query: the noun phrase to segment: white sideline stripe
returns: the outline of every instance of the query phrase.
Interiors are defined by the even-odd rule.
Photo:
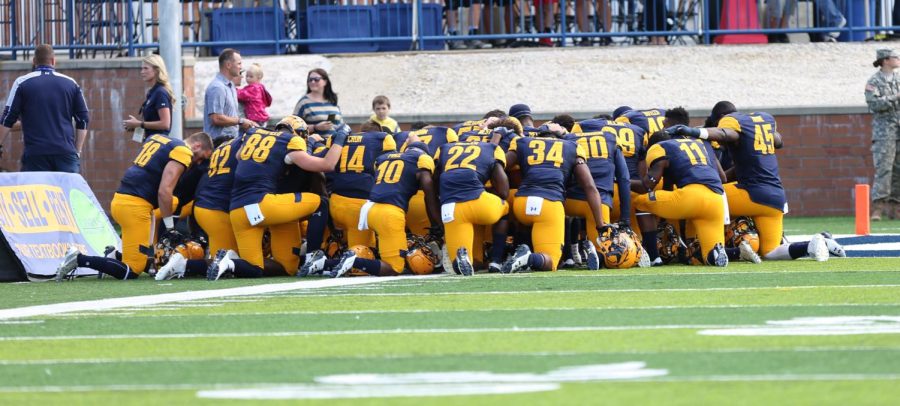
[[[658,382],[662,381],[687,382],[722,381],[722,382],[757,381],[849,381],[876,380],[900,380],[900,374],[811,374],[807,375],[797,374],[761,374],[759,375],[703,375],[674,377],[644,378],[630,379],[626,382]],[[280,388],[289,383],[277,383],[255,384],[232,383],[230,384],[181,384],[173,385],[157,384],[113,385],[33,386],[17,386],[0,387],[0,392],[80,392],[103,391],[136,391],[159,390],[194,390],[217,389]]]
[[[442,275],[429,275],[427,276],[408,276],[393,278],[345,278],[258,285],[233,288],[182,292],[162,294],[116,298],[33,306],[0,310],[0,320],[56,314],[70,312],[103,310],[127,307],[145,306],[166,303],[231,296],[254,295],[295,290],[313,289],[353,285],[360,285],[385,282],[402,278],[421,278],[438,277]]]
[[[317,297],[364,296],[440,296],[469,295],[501,295],[534,294],[583,293],[593,293],[597,294],[610,293],[659,292],[691,292],[726,291],[773,290],[816,289],[830,288],[839,289],[897,288],[900,284],[873,284],[871,285],[815,285],[781,286],[745,287],[697,288],[653,288],[641,289],[637,288],[617,289],[573,289],[563,290],[493,291],[430,292],[423,292],[369,293],[365,292],[347,293],[340,292],[334,293],[325,292],[309,294],[304,294],[300,296],[281,296],[281,298],[291,299]]]
[[[553,352],[508,352],[486,353],[444,353],[423,355],[415,354],[361,355],[342,357],[285,357],[187,357],[183,358],[169,357],[115,359],[111,358],[63,359],[15,360],[0,360],[0,365],[13,366],[74,364],[120,364],[170,362],[258,362],[294,360],[298,362],[320,359],[389,360],[439,358],[463,356],[468,357],[540,357],[563,356],[632,355],[687,354],[725,354],[799,352],[860,352],[883,351],[900,351],[900,347],[879,347],[863,346],[861,347],[795,347],[773,348],[742,348],[698,350],[651,351],[633,350],[602,352],[579,352],[575,351]]]
[[[675,305],[653,306],[608,306],[586,307],[552,307],[518,308],[466,309],[447,309],[443,308],[431,309],[377,310],[340,310],[302,311],[242,312],[219,312],[211,314],[185,313],[180,314],[114,313],[69,313],[60,315],[60,317],[111,317],[128,318],[139,317],[143,318],[206,317],[260,316],[277,315],[342,315],[365,314],[419,314],[436,313],[501,312],[519,311],[523,312],[540,311],[572,311],[595,310],[674,310],[697,309],[730,309],[753,308],[800,308],[841,307],[900,307],[900,303],[892,304],[877,303],[873,304],[855,303],[817,303],[813,304],[764,304],[742,305],[691,305],[679,306]]]
[[[208,333],[132,334],[48,336],[20,336],[0,337],[0,342],[7,341],[30,341],[37,340],[56,341],[61,340],[126,339],[147,339],[168,338],[175,339],[264,337],[321,336],[344,335],[414,334],[454,334],[487,333],[574,332],[627,331],[638,330],[709,329],[742,328],[756,326],[752,324],[728,325],[705,324],[689,324],[685,325],[646,325],[624,326],[584,326],[550,327],[477,328],[441,329],[400,329],[354,330],[308,331],[253,332],[243,333]]]

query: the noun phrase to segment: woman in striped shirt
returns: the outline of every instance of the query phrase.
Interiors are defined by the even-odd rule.
[[[316,134],[330,135],[343,124],[340,108],[338,106],[338,96],[333,90],[327,72],[323,69],[318,68],[309,71],[307,78],[307,92],[296,104],[294,110],[295,114],[303,119]]]

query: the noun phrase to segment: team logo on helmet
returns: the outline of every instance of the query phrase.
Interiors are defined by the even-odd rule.
[[[174,253],[179,253],[186,259],[206,259],[206,240],[202,238],[189,239],[178,241],[172,240],[168,238],[162,238],[154,245],[153,254],[153,264],[156,271],[166,264]]]
[[[680,237],[672,224],[664,221],[661,221],[658,225],[658,240],[657,244],[660,257],[664,264],[668,264],[678,259],[679,248],[683,250],[686,248],[685,244]]]
[[[629,229],[622,230],[615,228],[611,233],[608,238],[601,238],[600,241],[599,253],[603,255],[605,267],[612,269],[626,269],[637,265],[640,258],[642,248],[641,247],[634,232]]]
[[[289,115],[281,119],[276,125],[276,129],[282,127],[289,128],[294,134],[304,136],[307,134],[308,127],[305,121],[301,118],[293,115]]]
[[[729,248],[735,248],[739,246],[742,241],[747,241],[755,252],[759,252],[760,243],[758,230],[752,218],[744,216],[740,216],[732,220],[730,224],[725,224],[725,246]]]

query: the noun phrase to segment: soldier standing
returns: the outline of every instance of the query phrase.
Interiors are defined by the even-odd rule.
[[[897,152],[900,147],[900,76],[894,72],[900,65],[900,55],[889,49],[878,49],[872,66],[881,68],[868,81],[865,88],[865,96],[868,107],[873,113],[872,127],[873,127],[872,149],[875,172],[872,191],[873,207],[871,219],[877,221],[884,216],[890,218],[900,218],[900,156]]]

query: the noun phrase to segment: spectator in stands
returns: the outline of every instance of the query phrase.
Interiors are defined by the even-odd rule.
[[[400,129],[397,121],[388,116],[391,108],[390,101],[386,96],[380,95],[374,98],[372,102],[372,108],[374,113],[369,119],[381,126],[381,131],[393,134],[400,132]]]
[[[666,0],[652,0],[648,1],[645,1],[644,18],[644,26],[646,31],[668,31],[666,4]],[[650,45],[666,45],[667,41],[665,36],[656,35],[650,37],[649,42]]]
[[[297,103],[294,108],[295,115],[302,118],[308,125],[311,131],[323,135],[330,136],[336,129],[344,124],[338,104],[338,95],[333,91],[330,79],[326,71],[319,67],[308,72],[307,81],[307,92]]]
[[[459,12],[459,8],[468,8],[470,12],[469,17],[469,26],[468,35],[479,35],[479,25],[482,19],[482,11],[483,3],[487,0],[444,0],[445,10],[447,17],[448,34],[452,36],[458,35],[457,28],[459,24],[458,18]],[[458,40],[450,41],[448,45],[449,49],[462,49],[469,48],[478,49],[483,48],[487,45],[479,40],[475,39],[465,42]]]
[[[261,82],[264,74],[260,65],[255,63],[250,66],[246,73],[247,86],[238,89],[237,93],[238,101],[243,107],[245,115],[248,119],[263,125],[268,121],[269,115],[265,108],[271,106],[272,100],[272,96]]]
[[[594,13],[600,14],[594,19],[597,23],[596,29],[592,31],[589,20],[590,18],[591,2],[588,0],[576,0],[575,5],[575,15],[579,31],[584,33],[609,31],[612,23],[612,17],[610,4],[609,0],[600,0],[596,1]],[[583,37],[577,43],[578,46],[590,46],[592,42],[591,38]],[[601,45],[607,45],[611,42],[609,37],[601,37],[599,40]]]
[[[768,0],[766,3],[765,13],[768,28],[777,28],[782,29],[789,28],[791,18],[795,15],[798,6],[797,0]],[[843,15],[835,4],[833,0],[814,0],[816,12],[816,20],[813,26],[818,27],[828,27],[843,28],[847,22]],[[839,37],[840,31],[834,32],[822,33],[809,33],[811,42],[834,42]],[[769,34],[769,42],[780,43],[789,43],[787,33]]]
[[[36,47],[33,59],[33,71],[16,79],[7,99],[7,103],[0,118],[0,146],[4,143],[11,128],[20,120],[24,143],[24,151],[21,160],[21,171],[48,171],[80,173],[80,156],[87,133],[86,129],[89,121],[89,112],[80,86],[71,78],[54,71],[55,61],[53,48],[45,43]]]
[[[170,84],[164,61],[160,55],[153,54],[143,58],[140,73],[141,80],[150,87],[147,93],[146,99],[139,110],[140,119],[130,115],[128,119],[123,122],[124,128],[130,132],[138,128],[145,129],[144,138],[154,134],[158,134],[168,136],[171,126],[171,107],[175,99],[173,90]]]
[[[204,132],[214,139],[221,136],[238,137],[239,128],[245,130],[251,127],[259,127],[256,122],[239,116],[236,87],[235,82],[240,83],[242,68],[242,58],[237,50],[227,48],[220,53],[218,60],[219,72],[208,86],[205,93],[204,116]]]
[[[511,106],[508,113],[509,116],[518,119],[521,124],[525,127],[533,127],[534,124],[531,111],[529,106],[525,104],[516,104]]]

